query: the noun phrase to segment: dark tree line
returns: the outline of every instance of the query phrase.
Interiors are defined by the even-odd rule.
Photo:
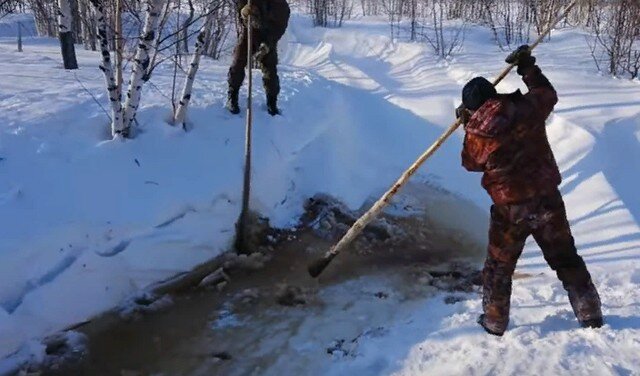
[[[322,27],[339,27],[355,16],[387,16],[392,38],[421,41],[431,46],[436,54],[446,59],[463,44],[467,25],[484,25],[492,31],[495,42],[505,50],[529,41],[541,33],[550,20],[570,0],[290,0],[292,7],[310,14],[315,25]],[[205,18],[210,19],[210,24],[200,49],[204,55],[217,59],[230,49],[230,40],[238,29],[234,0],[169,0],[164,2],[159,21],[158,32],[150,62],[147,78],[156,66],[168,60],[177,60],[183,65],[183,55],[189,54],[195,43],[195,35],[201,33]],[[637,78],[640,74],[640,0],[582,0],[561,26],[580,27],[590,32],[589,46],[595,63],[599,69],[613,75]],[[62,37],[63,28],[71,33],[63,39],[63,54],[72,54],[67,42],[71,40],[89,50],[98,50],[97,20],[93,0],[0,0],[0,16],[17,12],[33,13],[38,36]],[[119,86],[122,82],[121,71],[133,58],[142,27],[145,0],[100,0],[103,5],[107,48],[116,54],[114,72]],[[70,13],[68,26],[60,23],[65,9]]]
[[[234,30],[236,21],[233,0],[171,0],[166,2],[161,15],[160,24],[162,49],[176,48],[183,53],[188,53],[190,47],[195,41],[195,36],[204,22],[207,12],[213,13],[211,30],[206,42],[205,55],[219,59],[231,30]],[[145,0],[102,0],[107,30],[107,36],[109,51],[116,51],[119,43],[125,56],[135,48],[135,41],[141,30]],[[70,10],[71,30],[74,42],[89,50],[98,50],[96,11],[90,0],[63,0],[69,3]],[[25,0],[19,1],[9,0],[3,14],[9,11],[30,12],[34,15],[38,36],[58,37],[58,18],[61,0]]]

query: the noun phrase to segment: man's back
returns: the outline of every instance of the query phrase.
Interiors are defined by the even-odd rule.
[[[466,133],[464,149],[462,155],[464,167],[471,171],[484,171],[482,183],[496,204],[511,204],[525,201],[534,197],[544,195],[557,189],[561,178],[546,135],[545,122],[557,100],[555,90],[537,66],[533,66],[524,72],[523,79],[529,88],[529,92],[523,96],[519,91],[487,100],[473,115],[465,126]]]

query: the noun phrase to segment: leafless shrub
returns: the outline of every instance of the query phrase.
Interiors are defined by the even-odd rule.
[[[220,1],[219,5],[212,10],[212,26],[210,30],[210,34],[205,45],[205,50],[204,54],[214,59],[219,59],[223,52],[235,19],[235,8],[231,1]]]
[[[617,0],[612,2],[600,3],[595,6],[591,21],[592,39],[589,44],[595,64],[600,69],[604,68],[611,74],[616,76],[628,74],[630,78],[638,78],[640,71],[640,4],[635,0]]]
[[[0,0],[0,19],[5,15],[13,13],[23,13],[26,9],[23,1],[19,0]]]
[[[462,46],[464,39],[466,27],[466,22],[455,26],[445,27],[446,16],[449,12],[449,5],[446,0],[431,0],[428,13],[431,19],[431,23],[423,27],[420,34],[431,46],[436,54],[442,58],[448,58],[458,49]]]
[[[350,19],[355,5],[354,0],[308,0],[306,5],[309,13],[312,15],[314,25],[324,27],[341,27],[344,21]]]
[[[421,41],[430,45],[438,56],[446,58],[452,55],[463,44],[467,22],[464,18],[455,16],[461,13],[460,2],[448,0],[382,0],[382,6],[384,11],[388,16],[392,39],[400,39],[405,38],[411,41]]]
[[[380,14],[380,2],[377,0],[359,0],[360,5],[360,9],[363,16],[375,16]]]

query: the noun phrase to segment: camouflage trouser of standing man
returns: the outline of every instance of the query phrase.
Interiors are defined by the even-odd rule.
[[[254,0],[252,22],[252,53],[257,64],[261,68],[263,75],[263,83],[267,99],[267,107],[269,114],[276,115],[280,113],[276,103],[280,90],[280,83],[277,70],[278,58],[277,45],[287,29],[290,12],[289,6],[285,0]],[[239,113],[238,98],[238,92],[244,80],[248,56],[248,43],[246,22],[241,15],[240,21],[243,25],[238,39],[238,43],[234,51],[233,60],[228,73],[228,97],[227,108],[233,113]],[[246,0],[238,0],[239,10],[246,6]]]
[[[601,303],[583,259],[578,255],[566,215],[565,206],[559,191],[521,204],[501,205],[493,205],[491,209],[491,220],[488,253],[483,272],[483,314],[480,319],[480,323],[489,333],[501,335],[508,327],[512,282],[512,278],[518,258],[521,254],[527,237],[531,234],[542,250],[544,258],[557,275],[568,293],[570,302],[576,317],[583,326],[595,326],[602,325]]]
[[[280,83],[277,70],[278,59],[277,52],[277,43],[268,43],[262,38],[255,38],[253,44],[252,51],[257,58],[256,61],[260,68],[263,74],[263,83],[267,98],[267,107],[270,114],[274,115],[278,113],[277,104],[277,100],[280,90]],[[237,102],[238,94],[240,88],[245,78],[245,69],[247,62],[247,38],[246,31],[243,31],[240,37],[240,41],[236,47],[234,54],[233,61],[228,73],[229,97]]]

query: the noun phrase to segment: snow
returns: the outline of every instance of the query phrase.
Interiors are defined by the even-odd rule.
[[[108,140],[108,118],[94,100],[107,107],[97,53],[77,49],[80,71],[63,71],[56,40],[24,37],[24,53],[16,53],[15,36],[0,37],[0,70],[6,73],[0,87],[0,359],[42,337],[118,305],[151,284],[191,268],[229,249],[239,208],[242,173],[243,117],[231,116],[224,110],[226,62],[203,61],[195,83],[187,133],[167,125],[172,69],[161,66],[143,93],[137,138],[123,142]],[[502,339],[487,336],[474,322],[481,310],[478,296],[447,306],[439,298],[419,300],[394,307],[369,323],[384,322],[385,331],[374,331],[360,339],[354,356],[309,358],[307,365],[326,374],[541,374],[638,374],[640,343],[640,199],[636,193],[640,171],[640,84],[636,82],[600,76],[593,69],[582,31],[561,29],[535,51],[539,64],[559,92],[560,101],[548,122],[548,133],[565,182],[561,185],[574,235],[601,295],[607,326],[602,330],[578,329],[564,292],[533,241],[528,242],[517,271],[534,276],[515,281],[510,329]],[[305,199],[317,193],[329,194],[355,210],[379,195],[451,123],[462,85],[476,75],[492,76],[502,70],[504,54],[490,40],[490,31],[471,27],[462,50],[450,61],[438,60],[425,44],[391,42],[385,22],[369,18],[349,22],[341,29],[313,29],[306,18],[295,14],[281,46],[282,117],[268,117],[262,87],[257,88],[254,138],[253,207],[279,227],[293,225]],[[490,202],[476,175],[462,170],[459,159],[462,132],[458,131],[419,172],[415,180],[441,187],[487,212]],[[486,220],[470,221],[464,212],[446,212],[452,227],[477,234],[486,231]],[[314,339],[312,331],[290,343],[292,354],[307,352]],[[524,87],[514,73],[498,87],[505,92]],[[364,303],[352,308],[365,317],[375,309]],[[284,358],[272,365],[272,373],[288,369]],[[322,322],[312,316],[302,324],[317,328]]]

